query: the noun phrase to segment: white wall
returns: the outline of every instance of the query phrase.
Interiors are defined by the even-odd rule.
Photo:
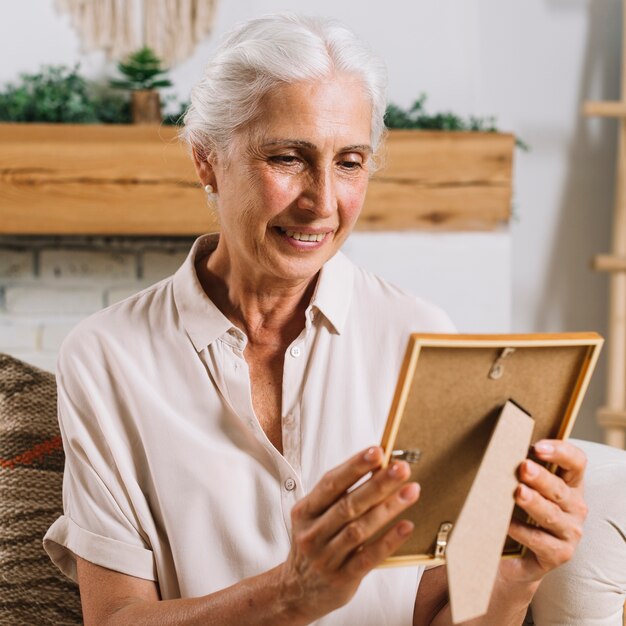
[[[201,45],[194,56],[171,71],[176,91],[183,100],[219,36],[241,19],[278,10],[299,10],[337,17],[352,27],[387,61],[390,75],[390,98],[406,106],[422,92],[427,92],[432,109],[450,109],[462,114],[496,115],[502,129],[516,132],[533,147],[529,154],[518,153],[515,168],[515,215],[509,242],[507,233],[476,240],[460,237],[423,240],[421,234],[409,245],[424,249],[436,242],[448,247],[434,259],[453,258],[459,267],[471,267],[477,287],[486,299],[464,302],[453,316],[461,329],[478,330],[475,317],[492,324],[486,316],[498,308],[499,320],[508,320],[512,292],[511,329],[519,332],[590,329],[605,331],[607,292],[606,278],[589,271],[589,259],[594,253],[608,251],[613,190],[616,123],[582,120],[578,110],[586,98],[612,98],[618,95],[621,10],[619,0],[527,0],[518,3],[499,0],[419,0],[401,2],[319,0],[315,3],[296,3],[291,0],[220,0],[214,35]],[[104,63],[100,52],[81,56],[79,44],[66,16],[55,14],[52,0],[32,0],[13,4],[0,19],[0,83],[17,77],[18,72],[36,70],[42,62],[70,64],[80,60],[84,73],[95,78],[112,74],[112,65]],[[594,440],[600,437],[592,413],[603,401],[603,359],[575,433]],[[360,234],[351,252],[369,259],[367,237]],[[510,293],[501,281],[508,276],[509,248],[512,244],[512,274]],[[445,288],[432,297],[447,306]],[[488,245],[493,246],[493,254],[476,255]],[[467,264],[467,255],[476,256],[475,263]],[[503,331],[506,322],[492,321]]]

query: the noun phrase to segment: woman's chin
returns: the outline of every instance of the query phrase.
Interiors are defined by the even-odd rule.
[[[315,259],[311,258],[303,259],[283,258],[277,259],[272,269],[272,274],[276,280],[288,282],[298,282],[310,280],[316,276],[327,259],[321,257]]]
[[[333,233],[329,233],[322,241],[300,241],[290,238],[282,232],[275,237],[281,242],[274,250],[271,261],[272,273],[276,278],[298,281],[311,279],[316,275],[327,260],[332,257],[337,250],[333,237]]]

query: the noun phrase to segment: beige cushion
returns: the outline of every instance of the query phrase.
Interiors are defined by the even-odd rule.
[[[535,626],[622,626],[622,615],[626,594],[626,452],[606,446],[578,440],[571,441],[584,450],[588,458],[586,486],[586,499],[590,510],[585,524],[583,538],[572,560],[548,575],[542,583],[531,605]]]
[[[62,512],[62,476],[64,459],[56,412],[56,388],[54,376],[6,355],[0,353],[0,624],[54,625],[54,626],[82,624],[78,587],[60,573],[43,550],[42,539],[47,529]]]

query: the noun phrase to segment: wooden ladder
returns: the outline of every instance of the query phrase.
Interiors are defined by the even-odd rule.
[[[608,255],[597,255],[593,261],[594,270],[610,272],[610,305],[609,330],[607,342],[608,350],[608,360],[606,405],[599,409],[597,413],[598,422],[604,430],[605,444],[626,449],[626,0],[624,0],[622,15],[622,33],[621,100],[613,102],[588,102],[584,104],[583,115],[615,118],[619,119],[619,136],[612,238],[612,252]]]

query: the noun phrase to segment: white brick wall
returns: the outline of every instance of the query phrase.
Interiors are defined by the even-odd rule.
[[[158,281],[174,273],[180,266],[183,262],[186,256],[186,251],[180,251],[172,250],[170,251],[146,251],[142,256],[142,274],[144,279],[153,283]]]
[[[0,241],[0,352],[6,352],[44,369],[54,371],[58,350],[65,337],[78,322],[89,314],[125,298],[175,272],[183,261],[194,238],[168,238],[28,237],[2,237]]]
[[[41,343],[41,326],[38,322],[32,323],[28,323],[16,322],[7,317],[0,325],[0,345],[4,351],[15,350],[38,350]]]
[[[103,307],[103,299],[101,291],[97,287],[89,288],[83,288],[70,286],[56,287],[36,284],[30,285],[13,285],[5,288],[5,309],[7,313],[26,315],[56,315],[65,313],[82,314],[92,313]]]
[[[78,318],[72,321],[67,320],[59,322],[54,321],[50,321],[42,326],[40,330],[40,338],[39,347],[41,351],[48,353],[57,353],[63,341],[79,320]]]
[[[27,250],[16,251],[7,249],[2,251],[0,255],[0,279],[19,279],[28,278],[32,276],[34,272],[34,256],[32,252]]]
[[[138,283],[123,285],[107,289],[104,295],[105,301],[105,306],[109,306],[127,298],[147,287],[157,281],[143,281]]]
[[[137,275],[137,264],[136,255],[131,253],[115,253],[103,251],[53,249],[51,250],[42,250],[39,255],[40,275],[42,279],[91,280],[96,279],[103,280],[134,279]]]

